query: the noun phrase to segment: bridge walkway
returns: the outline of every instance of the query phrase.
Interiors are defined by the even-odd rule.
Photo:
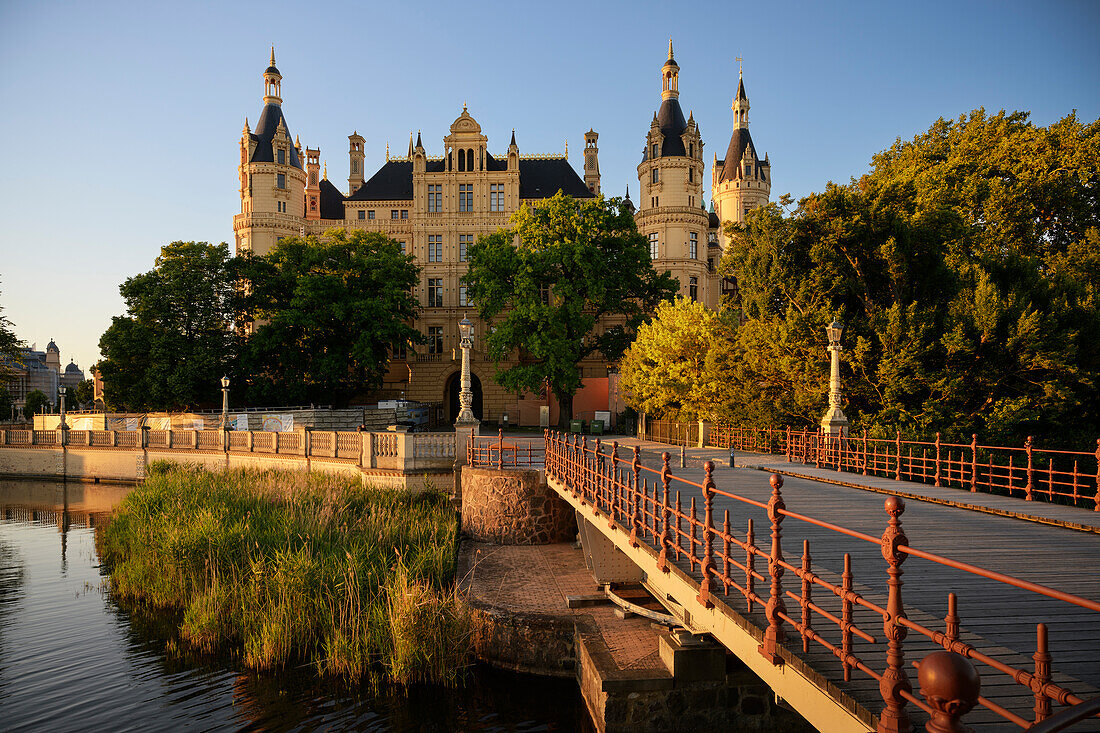
[[[1100,539],[1091,533],[923,500],[920,491],[935,487],[876,479],[867,491],[789,474],[781,492],[788,509],[878,538],[888,523],[880,490],[908,497],[901,521],[910,546],[1100,602]],[[903,598],[907,616],[931,629],[943,629],[949,591],[957,594],[961,638],[995,659],[1026,671],[1034,667],[1037,622],[1047,624],[1054,682],[1087,699],[1100,693],[1100,618],[1095,612],[912,556],[902,566]],[[808,540],[814,573],[839,586],[845,552],[850,554],[856,592],[884,607],[889,589],[880,545],[861,541],[788,517],[782,527],[783,555],[796,566]],[[846,683],[839,659],[812,641],[804,651],[798,632],[788,625],[785,648],[875,715],[884,707],[877,682],[857,670]],[[764,475],[756,471],[728,468],[728,451],[690,448],[686,468],[679,468],[677,451],[673,464],[675,476],[698,483],[703,481],[702,458],[725,458],[727,462],[716,463],[713,479],[718,488],[765,504],[772,491]],[[1034,696],[1000,671],[976,663],[982,676],[984,697],[1030,721]],[[765,510],[718,494],[713,504],[715,526],[720,526],[728,511],[732,532],[743,538],[750,518],[754,523],[757,547],[768,547],[770,524]],[[852,620],[877,640],[876,645],[855,638],[853,652],[873,669],[885,669],[883,623],[880,614],[857,607]],[[660,470],[660,454],[673,447],[627,439],[619,440],[619,456],[629,461],[631,445],[639,445],[641,465]],[[740,592],[731,588],[723,601],[762,630],[768,624],[758,603],[749,608]],[[965,722],[977,730],[1004,730],[1013,726],[981,706],[966,716]],[[907,665],[940,647],[911,632],[904,643]],[[675,564],[698,581],[701,577],[698,562],[688,560],[692,537],[681,536],[682,553]],[[812,599],[826,611],[840,616],[840,599],[818,588]],[[772,469],[775,456],[738,455],[739,463]],[[840,635],[834,624],[815,618],[815,631],[836,644]],[[703,495],[697,490],[680,494],[684,512],[689,512],[692,497],[702,520]],[[1070,511],[1083,525],[1095,520],[1089,510],[1053,507]],[[648,544],[656,543],[652,524],[660,524],[652,515],[645,517]],[[799,593],[800,580],[787,571],[784,588]],[[925,714],[911,704],[907,706],[915,725],[924,724]],[[952,490],[975,502],[1001,498]],[[1040,502],[1006,501],[1042,513]],[[793,618],[801,614],[798,602],[787,599],[787,611]],[[791,472],[805,470],[800,465],[781,462],[773,467]],[[1095,718],[1073,730],[1100,730]],[[701,557],[701,531],[695,539],[696,557]],[[757,581],[757,592],[767,598],[766,583]],[[869,478],[840,473],[845,481]],[[915,693],[916,669],[908,668]],[[648,486],[652,495],[655,476],[649,473]]]

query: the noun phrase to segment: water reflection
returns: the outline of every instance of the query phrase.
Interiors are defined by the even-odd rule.
[[[297,731],[324,729],[379,731],[555,731],[592,730],[573,681],[554,681],[479,669],[464,690],[445,692],[432,688],[376,691],[317,680],[309,668],[262,675],[242,669],[231,660],[196,656],[174,640],[175,618],[120,608],[109,597],[95,550],[95,528],[125,496],[130,486],[0,480],[0,719],[3,730],[51,731],[120,729]]]

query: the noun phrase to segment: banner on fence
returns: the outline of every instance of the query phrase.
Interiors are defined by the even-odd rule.
[[[264,414],[262,418],[262,430],[266,432],[292,432],[294,429],[294,416],[290,414]]]

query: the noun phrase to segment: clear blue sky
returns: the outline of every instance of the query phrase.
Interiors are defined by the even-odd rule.
[[[488,136],[491,151],[504,151],[513,127],[522,153],[561,152],[568,138],[572,164],[580,169],[584,130],[598,130],[604,193],[637,192],[636,167],[660,91],[659,73],[671,35],[680,67],[680,102],[701,125],[707,164],[728,145],[739,55],[743,58],[752,132],[759,151],[771,154],[774,198],[787,191],[798,197],[865,172],[873,153],[924,130],[939,117],[953,118],[978,107],[1030,110],[1036,123],[1046,125],[1076,109],[1086,122],[1100,117],[1100,2],[888,2],[500,3],[464,4],[462,14],[445,2],[250,3],[60,2],[0,0],[0,135],[8,162],[0,184],[0,304],[22,338],[42,348],[51,337],[86,370],[98,357],[98,338],[123,307],[117,286],[127,277],[151,268],[162,244],[175,240],[232,241],[231,217],[239,210],[236,170],[239,136],[246,115],[254,125],[262,105],[262,75],[273,42],[283,79],[284,111],[292,132],[328,160],[330,179],[346,188],[348,135],[355,129],[367,139],[368,173],[384,160],[387,140],[397,156],[406,153],[409,132],[421,129],[429,154],[441,154],[441,139],[465,102]]]

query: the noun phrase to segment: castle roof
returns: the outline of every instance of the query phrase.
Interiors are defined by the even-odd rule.
[[[687,124],[677,99],[670,98],[664,100],[657,114],[657,121],[661,132],[663,136],[663,140],[660,153],[662,157],[673,156],[686,156],[686,151],[681,135],[687,130]]]
[[[46,348],[46,351],[49,352],[50,351],[59,352],[59,348],[53,340],[51,339]]]
[[[548,198],[560,191],[576,198],[593,198],[594,194],[588,190],[583,181],[565,158],[521,159],[519,163],[520,183],[520,199]],[[413,199],[412,161],[397,160],[387,162],[351,196],[347,197],[346,201],[375,201],[408,200]],[[503,171],[507,169],[506,161],[498,160],[486,154],[486,169],[490,171]],[[444,161],[426,161],[426,172],[443,172]],[[323,213],[321,218],[330,218]]]
[[[719,228],[721,224],[720,220],[716,213],[713,210],[708,213],[708,228]]]
[[[719,181],[732,180],[738,180],[744,178],[741,162],[747,149],[751,150],[753,159],[758,161],[759,159],[748,128],[734,128],[724,161],[718,163],[723,166]],[[761,172],[761,178],[765,173]]]
[[[340,191],[326,178],[321,181],[319,185],[320,193],[320,210],[319,214],[321,219],[343,219],[345,215],[344,210],[344,197]]]
[[[267,103],[263,109],[255,131],[251,137],[257,144],[252,156],[249,162],[274,162],[273,152],[271,144],[281,121],[290,137],[289,127],[286,122],[280,105],[273,103]],[[295,146],[291,145],[289,152],[289,163],[294,167],[302,169]]]

